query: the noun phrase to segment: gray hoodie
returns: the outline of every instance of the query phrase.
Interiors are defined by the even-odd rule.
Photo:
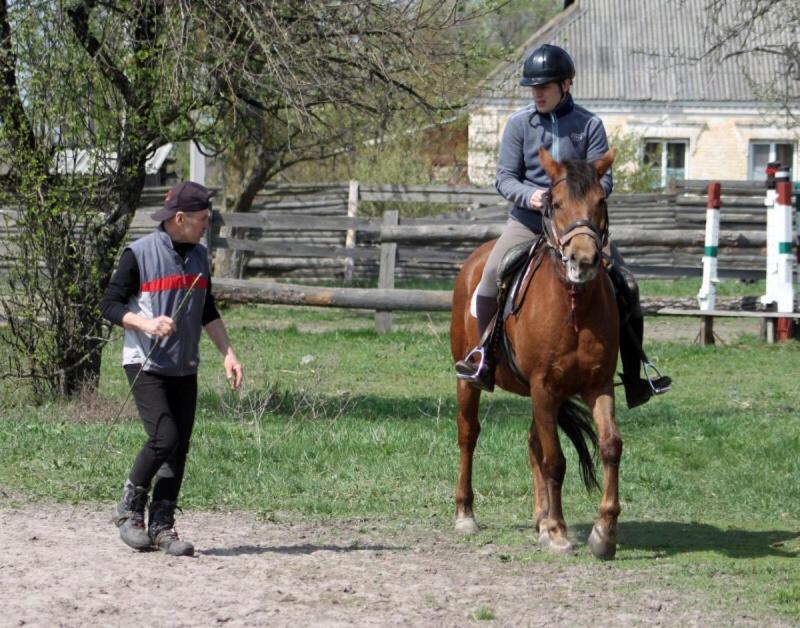
[[[539,114],[532,104],[512,114],[505,127],[500,147],[496,176],[496,188],[501,195],[513,204],[511,215],[534,232],[541,232],[541,212],[530,208],[530,199],[535,190],[549,188],[550,180],[539,161],[538,153],[540,146],[546,148],[557,161],[576,159],[592,161],[600,158],[608,149],[608,141],[602,121],[589,111],[573,103],[572,96],[568,94],[554,111],[548,114]],[[614,186],[610,169],[602,178],[601,183],[609,197]]]

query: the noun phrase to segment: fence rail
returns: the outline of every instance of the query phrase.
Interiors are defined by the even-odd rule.
[[[370,301],[368,296],[347,297],[328,288],[317,293],[305,286],[301,301],[358,302],[371,309],[386,310],[416,307],[418,297],[405,290],[400,293],[400,301],[390,296],[397,278],[453,279],[464,260],[478,244],[498,236],[507,220],[508,208],[493,188],[460,188],[441,186],[349,184],[284,184],[265,187],[257,196],[250,213],[236,214],[215,209],[207,243],[214,252],[236,252],[246,257],[243,277],[215,278],[216,287],[244,296],[246,287],[224,282],[258,278],[265,280],[361,280],[379,277],[379,291],[371,291],[379,301]],[[615,194],[609,199],[611,235],[633,270],[640,276],[672,277],[702,274],[707,181],[686,181],[663,193]],[[747,278],[763,276],[765,267],[766,217],[761,186],[752,182],[723,182],[719,253],[719,275]],[[150,213],[162,206],[166,189],[151,188],[144,192],[128,236],[133,239],[153,229]],[[405,208],[411,204],[440,205],[446,211],[436,216],[410,217]],[[248,288],[252,298],[290,298],[291,288],[274,288]],[[13,210],[5,209],[5,222],[13,229]],[[383,311],[379,317],[386,328],[391,325],[391,316]]]
[[[509,211],[494,189],[432,186],[367,185],[352,181],[349,185],[286,185],[266,187],[258,196],[252,214],[233,214],[215,211],[210,245],[215,249],[243,252],[248,256],[244,278],[312,280],[379,277],[379,287],[370,298],[365,293],[347,297],[348,308],[360,305],[381,311],[375,321],[380,330],[392,326],[388,310],[410,308],[442,309],[443,301],[434,306],[408,291],[393,292],[395,278],[454,278],[463,261],[477,245],[500,235]],[[672,277],[702,274],[707,182],[684,182],[664,193],[616,194],[609,199],[611,235],[633,270],[641,276]],[[765,266],[766,220],[762,191],[751,183],[723,182],[720,242],[718,256],[721,276],[751,278],[763,275]],[[262,286],[221,283],[216,284],[232,299],[298,299],[303,303],[318,304],[322,294],[329,304],[343,303],[344,293],[304,288],[300,298],[297,286],[279,289],[275,283],[261,281]],[[415,203],[446,205],[448,211],[437,216],[405,217],[403,207]],[[369,203],[369,215],[362,215],[364,203]]]

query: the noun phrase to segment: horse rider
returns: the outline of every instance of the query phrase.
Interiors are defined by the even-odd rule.
[[[174,527],[174,517],[195,417],[200,336],[203,329],[223,356],[223,366],[232,389],[241,386],[243,374],[242,366],[233,350],[212,294],[207,249],[200,241],[209,225],[212,192],[196,182],[181,182],[168,192],[164,206],[150,216],[159,224],[154,231],[130,244],[123,252],[101,303],[101,312],[107,320],[124,328],[123,366],[141,419],[148,437],[136,458],[124,484],[122,497],[112,516],[124,543],[138,550],[156,548],[176,556],[193,555],[194,549],[191,543],[179,537]],[[152,482],[153,490],[147,527],[143,518]]]
[[[557,161],[600,159],[609,149],[603,122],[597,116],[574,102],[569,90],[576,72],[573,61],[565,50],[557,46],[545,44],[532,51],[524,63],[521,85],[532,87],[533,103],[511,115],[506,125],[500,146],[496,177],[496,190],[512,204],[510,216],[485,265],[477,291],[475,304],[480,339],[494,320],[498,305],[498,267],[507,251],[515,245],[535,239],[542,231],[542,211],[545,195],[551,183],[539,160],[539,147],[545,147]],[[646,402],[652,395],[668,390],[672,380],[659,374],[654,380],[648,372],[649,363],[645,363],[645,380],[640,375],[642,363],[643,320],[636,281],[612,242],[604,252],[611,259],[610,274],[625,311],[621,311],[620,352],[623,372],[621,376],[628,407],[633,408]],[[483,359],[477,362],[467,358],[456,363],[457,376],[483,390],[493,390],[495,361],[492,350],[490,333],[483,349]],[[602,176],[601,183],[607,197],[611,194],[613,184],[610,170]]]

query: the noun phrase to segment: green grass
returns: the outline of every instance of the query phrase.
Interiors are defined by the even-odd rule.
[[[457,460],[454,385],[445,321],[407,314],[416,327],[380,336],[356,326],[372,316],[329,310],[244,307],[226,310],[232,338],[246,368],[247,386],[239,395],[225,390],[219,357],[204,339],[197,423],[181,502],[188,508],[249,510],[271,520],[368,519],[421,522],[441,530],[451,529]],[[755,610],[800,619],[800,455],[800,344],[765,345],[744,337],[721,347],[697,347],[682,343],[649,344],[650,358],[675,380],[674,391],[632,412],[619,403],[617,416],[624,443],[620,490],[623,507],[617,560],[603,569],[644,573],[675,588],[703,591],[722,605],[737,595]],[[100,396],[69,404],[27,405],[23,387],[5,382],[0,390],[0,485],[6,494],[67,501],[114,500],[144,436],[130,401],[120,421],[110,425],[128,391],[119,362],[119,336],[105,352]],[[476,516],[483,532],[463,543],[499,545],[503,561],[534,562],[556,560],[532,546],[530,480],[525,445],[530,416],[529,401],[503,392],[483,396],[482,431],[475,459]],[[579,482],[574,452],[567,448],[568,468],[563,503],[572,538],[580,545],[585,540],[598,507],[599,493],[587,494]],[[596,565],[585,547],[567,561]],[[315,323],[331,331],[302,333],[298,322]],[[264,329],[264,322],[279,322],[285,317],[292,319],[289,328]]]
[[[703,280],[698,277],[679,279],[644,279],[639,281],[641,295],[651,297],[695,297],[699,291]],[[754,281],[744,281],[733,279],[722,279],[716,286],[716,295],[722,297],[759,296],[764,294],[766,285],[764,280]]]
[[[639,280],[641,295],[653,297],[677,297],[696,296],[701,286],[703,280],[699,277],[678,279],[645,279]],[[717,296],[759,296],[765,293],[765,280],[745,281],[735,279],[722,279],[716,286]],[[397,279],[395,288],[408,289],[451,290],[453,286],[453,281],[444,279]],[[369,280],[357,281],[347,285],[360,288],[377,288],[377,277]],[[314,285],[343,286],[341,282],[330,281],[322,282],[316,281]]]
[[[496,617],[494,613],[490,607],[485,606],[481,606],[474,614],[474,620],[494,620]]]

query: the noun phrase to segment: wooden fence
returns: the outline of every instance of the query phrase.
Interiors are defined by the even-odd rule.
[[[248,258],[243,278],[267,277],[285,280],[341,280],[374,278],[380,275],[380,259],[387,254],[386,244],[396,244],[394,277],[452,279],[471,250],[481,242],[496,236],[507,218],[507,206],[492,188],[457,188],[430,186],[360,186],[355,183],[348,186],[283,186],[268,188],[257,198],[253,213],[240,217],[216,214],[211,246],[245,252]],[[612,237],[633,269],[641,276],[688,276],[701,274],[707,182],[688,182],[666,193],[611,195],[609,207]],[[740,182],[723,182],[723,207],[721,212],[720,275],[753,279],[764,274],[765,262],[765,215],[762,190]],[[409,204],[448,205],[446,213],[420,218],[408,217]],[[237,237],[229,238],[230,228],[237,228]]]
[[[434,186],[360,185],[355,181],[347,185],[282,185],[266,187],[257,197],[251,212],[242,215],[215,210],[208,240],[211,251],[237,251],[247,256],[243,277],[214,277],[217,289],[236,299],[335,305],[379,310],[378,328],[388,327],[392,309],[442,309],[448,307],[446,293],[419,295],[404,290],[399,302],[391,294],[396,278],[424,278],[453,279],[470,251],[482,242],[500,235],[509,209],[493,188],[460,188]],[[633,270],[641,277],[676,277],[702,274],[707,181],[684,182],[664,193],[636,194],[614,194],[609,200],[611,235]],[[718,274],[723,277],[755,278],[764,276],[766,220],[762,189],[752,182],[723,182]],[[364,294],[281,284],[242,284],[238,279],[277,279],[303,282],[367,280],[378,277],[379,292]],[[166,189],[146,189],[128,236],[133,239],[153,229],[149,214],[162,205]],[[433,216],[409,217],[409,207],[420,207],[445,206],[445,211]]]
[[[213,249],[241,251],[247,259],[241,278],[273,278],[285,281],[365,281],[380,276],[381,262],[394,247],[394,277],[400,279],[428,278],[452,280],[469,252],[481,242],[496,236],[507,218],[507,205],[492,188],[457,188],[437,186],[360,185],[354,182],[349,185],[282,185],[266,187],[257,197],[251,213],[239,216],[215,210],[210,242]],[[611,234],[629,264],[640,277],[701,275],[707,182],[690,181],[664,193],[640,194],[613,194],[609,200]],[[722,182],[721,237],[718,257],[721,277],[754,278],[764,276],[766,216],[762,189],[752,182]],[[145,191],[128,237],[136,238],[154,227],[148,215],[162,205],[166,189],[150,188]],[[435,216],[410,217],[409,206],[445,207],[445,211]]]
[[[492,189],[460,189],[426,186],[360,186],[354,182],[347,187],[321,186],[312,189],[290,185],[265,190],[252,214],[215,213],[210,244],[215,250],[236,250],[249,256],[246,277],[271,277],[307,279],[360,279],[378,276],[378,290],[366,291],[215,279],[218,289],[230,300],[334,305],[378,310],[375,327],[383,331],[391,326],[391,309],[448,309],[449,292],[392,291],[397,277],[453,278],[470,251],[477,245],[499,235],[507,217],[507,207]],[[609,207],[612,237],[638,276],[676,277],[702,273],[707,182],[690,182],[665,193],[613,195]],[[737,183],[724,183],[719,255],[721,276],[748,278],[763,276],[765,264],[765,214],[762,191]],[[453,211],[434,217],[400,219],[404,203],[449,204]],[[363,216],[360,207],[371,202],[370,212],[380,216]]]

